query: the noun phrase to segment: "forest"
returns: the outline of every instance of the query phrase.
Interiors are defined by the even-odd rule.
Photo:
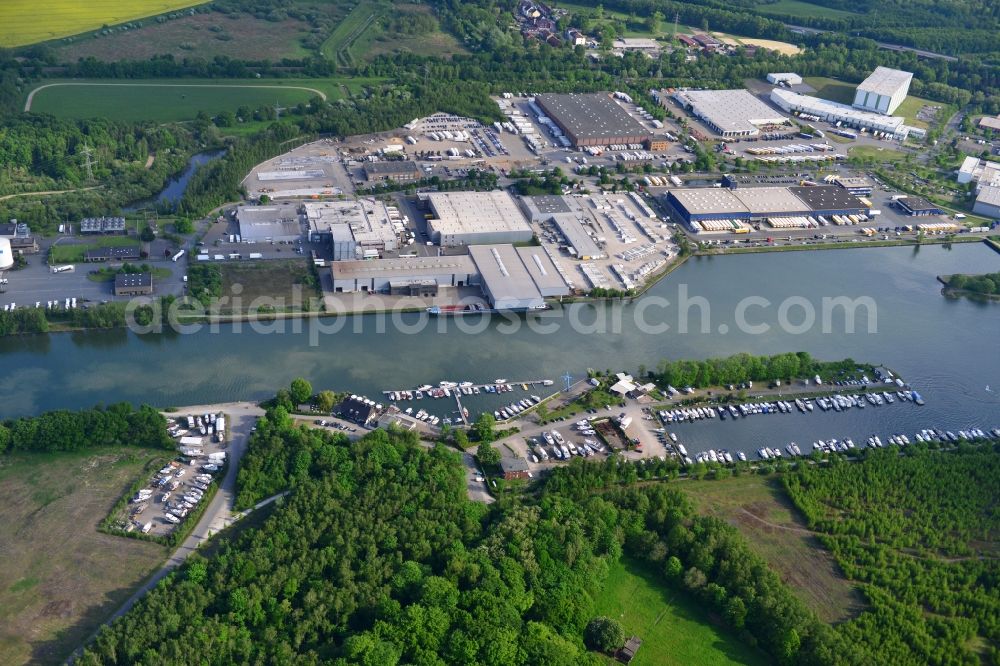
[[[958,453],[930,452],[918,446],[902,457],[894,451],[871,451],[862,462],[852,464],[837,460],[824,469],[806,466],[782,478],[786,491],[849,578],[859,582],[871,609],[836,628],[847,640],[881,656],[883,663],[912,664],[1000,664],[1000,598],[996,593],[1000,579],[1000,561],[997,556],[1000,516],[997,511],[997,490],[1000,486],[1000,458],[997,450],[980,450],[964,447]]]
[[[587,463],[578,460],[540,487],[537,499],[526,496],[499,502],[491,508],[467,500],[463,470],[456,453],[440,445],[422,447],[411,433],[377,430],[352,443],[340,436],[294,426],[282,408],[272,408],[258,426],[239,477],[239,502],[243,507],[290,484],[292,491],[258,529],[248,529],[207,558],[196,556],[141,601],[131,612],[102,632],[81,658],[83,664],[179,662],[194,653],[205,663],[319,661],[337,664],[447,663],[452,664],[604,664],[584,643],[584,630],[594,618],[592,605],[611,564],[627,554],[642,558],[663,572],[663,584],[699,598],[744,640],[780,663],[862,663],[862,658],[831,629],[816,619],[726,523],[697,516],[684,494],[665,485],[619,487],[598,496],[577,488],[573,474]]]
[[[48,412],[35,417],[25,417],[0,422],[0,453],[7,454],[24,452],[79,451],[102,446],[131,446],[172,449],[175,444],[166,431],[166,419],[155,409],[146,405],[135,408],[127,403],[117,403],[112,405],[73,412],[64,410]]]

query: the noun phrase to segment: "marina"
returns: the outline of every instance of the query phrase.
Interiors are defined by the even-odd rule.
[[[462,396],[487,395],[500,395],[517,391],[527,392],[533,387],[550,387],[554,385],[554,381],[546,379],[518,381],[511,382],[504,378],[498,378],[491,383],[477,384],[469,381],[457,382],[442,380],[436,387],[429,384],[423,384],[414,389],[394,390],[386,390],[382,392],[391,403],[414,400],[454,398],[457,404],[456,417],[452,416],[440,417],[432,415],[425,410],[417,410],[415,418],[426,421],[436,426],[440,422],[447,425],[461,421],[465,426],[471,423],[469,410],[461,403]],[[517,399],[494,411],[495,420],[506,420],[540,403],[543,399],[537,395],[531,395],[527,398]],[[410,415],[412,407],[403,411]]]
[[[352,315],[336,333],[311,337],[308,321],[297,330],[291,322],[276,323],[265,333],[229,324],[188,334],[137,335],[124,330],[100,330],[42,336],[13,336],[0,339],[6,374],[0,384],[0,399],[5,417],[125,400],[164,407],[221,400],[261,400],[300,375],[315,387],[383,398],[386,386],[418,388],[432,378],[479,378],[480,393],[459,396],[472,421],[481,412],[493,413],[535,393],[544,398],[561,387],[564,374],[582,380],[588,368],[635,371],[643,364],[652,371],[660,358],[708,358],[723,348],[760,355],[804,349],[818,359],[853,358],[885,364],[912,382],[925,406],[895,398],[895,405],[852,407],[849,412],[821,409],[813,399],[813,412],[792,411],[778,418],[760,416],[677,422],[668,427],[691,453],[726,447],[735,459],[739,451],[754,459],[760,447],[780,448],[796,441],[804,454],[814,441],[851,438],[857,446],[872,435],[913,434],[931,426],[954,432],[992,424],[1000,410],[1000,358],[983,338],[982,330],[1000,330],[1000,309],[988,304],[941,299],[937,274],[995,272],[1000,255],[982,245],[840,250],[831,264],[815,251],[693,258],[646,293],[676,303],[678,289],[685,286],[688,298],[702,297],[711,304],[711,328],[696,334],[680,333],[675,310],[647,307],[644,317],[649,325],[670,324],[670,331],[653,334],[635,322],[645,296],[631,304],[577,303],[537,316],[562,316],[557,334],[546,334],[524,323],[514,333],[502,318],[467,333],[456,325],[466,318],[434,318],[434,326],[414,335],[388,325],[380,330],[378,315]],[[774,319],[777,305],[789,297],[807,298],[819,311],[822,297],[870,297],[878,307],[876,331],[868,332],[862,322],[850,336],[826,334],[817,326],[805,333],[783,331]],[[739,332],[731,316],[741,299],[765,296],[774,306],[753,310],[754,320],[772,327],[766,336]],[[558,380],[548,389],[516,387],[512,392],[485,392],[482,387],[503,377],[549,377]],[[456,400],[429,399],[399,402],[442,418],[455,418]],[[620,316],[618,329],[602,331],[593,323]],[[403,313],[399,319],[407,327],[427,314]],[[726,335],[715,330],[721,323],[731,326]]]

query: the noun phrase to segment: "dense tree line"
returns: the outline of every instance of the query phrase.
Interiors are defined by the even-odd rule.
[[[0,336],[16,335],[27,333],[44,333],[48,331],[48,322],[44,310],[37,308],[22,308],[9,312],[0,312]]]
[[[702,360],[662,360],[653,374],[663,387],[670,385],[680,388],[688,386],[700,388],[715,386],[737,385],[751,381],[768,382],[801,378],[812,378],[818,374],[827,382],[873,372],[872,365],[858,365],[853,359],[831,362],[815,360],[806,352],[790,353],[769,356],[758,356],[742,353],[728,357]]]
[[[135,446],[157,448],[173,448],[173,441],[166,432],[166,419],[157,411],[146,404],[136,409],[127,403],[117,403],[112,405],[74,412],[68,411],[52,411],[39,416],[22,418],[0,422],[0,452],[6,454],[18,452],[78,451],[101,446]]]
[[[870,451],[862,462],[855,464],[833,461],[825,470],[806,466],[783,478],[787,492],[834,555],[847,577],[858,582],[871,607],[858,617],[837,627],[844,638],[878,655],[883,664],[963,664],[998,663],[1000,640],[1000,598],[996,593],[1000,572],[1000,563],[995,557],[1000,521],[996,508],[996,490],[1000,485],[1000,460],[996,451],[968,449],[948,453],[926,450],[918,444],[901,456],[895,451]],[[987,646],[980,652],[971,646],[981,641]]]
[[[980,275],[971,275],[957,274],[950,277],[947,284],[950,288],[986,295],[1000,295],[1000,272]]]

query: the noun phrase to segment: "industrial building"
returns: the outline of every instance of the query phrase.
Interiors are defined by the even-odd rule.
[[[365,198],[357,200],[320,202],[306,202],[302,208],[308,227],[310,241],[330,242],[334,261],[349,261],[358,259],[379,257],[382,253],[396,251],[399,246],[399,235],[406,229],[395,208],[373,198]]]
[[[606,93],[572,94],[543,94],[535,97],[535,103],[562,131],[574,147],[643,144],[652,139],[652,133],[628,113]]]
[[[985,186],[980,190],[973,208],[974,213],[987,217],[996,219],[1000,219],[1000,186]]]
[[[437,192],[420,195],[420,200],[430,207],[431,217],[427,219],[428,230],[432,240],[443,247],[451,247],[467,245],[528,242],[533,238],[533,232],[511,195],[503,191],[485,192]]]
[[[91,250],[87,250],[84,254],[84,262],[91,262],[124,261],[134,261],[141,258],[139,246],[112,247],[104,247]]]
[[[544,195],[532,197],[521,197],[521,204],[526,214],[533,223],[553,223],[565,240],[571,254],[578,259],[587,260],[605,258],[607,255],[592,234],[589,215],[580,204],[578,199],[556,195]]]
[[[871,196],[873,192],[873,183],[866,178],[862,177],[856,177],[839,176],[832,178],[831,182],[843,188],[853,195],[865,197]]]
[[[770,98],[773,103],[786,112],[813,115],[823,121],[861,130],[884,132],[896,139],[902,140],[911,135],[918,137],[926,136],[925,130],[905,125],[905,119],[898,116],[890,116],[858,109],[851,106],[794,92],[781,88],[773,88]]]
[[[153,293],[153,285],[151,273],[147,272],[141,273],[120,273],[115,275],[114,286],[114,294],[117,296],[130,296],[149,295]]]
[[[985,116],[980,119],[979,124],[980,129],[996,131],[1000,131],[1000,116],[996,117]]]
[[[241,205],[235,210],[235,215],[239,228],[239,233],[243,242],[285,242],[298,240],[302,235],[302,229],[297,206],[289,204],[282,205],[258,206],[249,206]]]
[[[407,160],[389,160],[391,161],[365,162],[363,169],[366,180],[370,182],[380,182],[391,181],[404,183],[418,181],[421,177],[421,171],[415,162]]]
[[[1000,163],[981,159],[974,157],[966,157],[959,169],[957,176],[957,183],[964,184],[971,182],[977,182],[977,187],[994,186],[1000,186]]]
[[[715,90],[681,91],[674,93],[674,99],[693,114],[704,122],[715,132],[725,138],[775,138],[792,132],[792,127],[786,118],[746,90]]]
[[[786,85],[795,85],[802,84],[803,80],[801,76],[795,73],[769,73],[766,77],[767,81],[772,84],[779,85],[783,83]]]
[[[856,89],[853,107],[890,116],[904,102],[914,74],[905,71],[879,66]]]
[[[569,295],[570,289],[547,253],[538,246],[516,248],[511,244],[470,245],[468,255],[337,262],[330,267],[334,292],[387,293],[391,295],[429,297],[438,295],[440,287],[456,287],[479,286],[494,309],[520,311],[542,308],[546,299]]]
[[[477,267],[468,255],[454,256],[419,257],[384,259],[376,259],[364,261],[341,261],[331,264],[330,269],[334,292],[347,293],[355,292],[380,293],[391,293],[392,285],[396,283],[397,289],[402,283],[432,281],[440,286],[460,287],[479,284],[479,275]]]
[[[860,200],[841,187],[835,185],[815,186],[773,187],[746,187],[733,190],[722,188],[704,188],[678,189],[667,192],[666,203],[689,227],[697,229],[693,223],[707,221],[735,221],[743,224],[775,218],[823,215],[857,215],[866,214],[868,209]]]
[[[912,217],[936,215],[941,215],[945,212],[938,206],[921,197],[910,195],[895,200],[896,204],[903,213]]]
[[[79,226],[79,233],[84,234],[100,234],[125,233],[125,217],[99,217],[97,218],[85,218],[80,221]]]

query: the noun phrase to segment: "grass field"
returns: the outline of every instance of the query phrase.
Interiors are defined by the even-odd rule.
[[[831,101],[847,104],[853,103],[855,91],[857,85],[826,77],[805,77],[802,82],[812,87],[816,91],[815,96]]]
[[[887,148],[883,148],[872,146],[854,146],[848,149],[848,157],[854,157],[879,161],[885,163],[894,163],[903,160],[905,156],[902,152]]]
[[[290,259],[248,263],[228,263],[220,264],[222,271],[222,295],[231,297],[235,292],[241,300],[243,312],[258,305],[270,306],[279,309],[289,309],[302,310],[304,300],[308,306],[308,299],[319,296],[319,291],[302,283],[312,276],[306,259]],[[291,246],[285,246],[290,256],[296,256]],[[240,285],[234,293],[233,286]]]
[[[169,54],[178,59],[189,58],[195,56],[209,60],[217,56],[225,56],[236,59],[277,61],[283,58],[299,58],[307,56],[310,52],[302,46],[302,39],[311,34],[308,23],[289,17],[279,22],[272,22],[245,14],[214,13],[201,13],[160,23],[149,22],[139,29],[98,36],[87,34],[55,47],[60,55],[72,63],[81,58],[93,57],[104,62],[124,60],[144,60],[158,55]]]
[[[627,636],[636,635],[642,640],[642,646],[632,662],[633,666],[718,666],[732,664],[754,665],[767,663],[763,656],[713,624],[710,618],[698,604],[683,593],[666,587],[659,575],[639,563],[625,559],[620,563],[612,567],[602,594],[596,599],[595,614],[608,616],[621,622]]]
[[[332,99],[316,82],[302,83],[286,79],[264,80],[252,80],[202,81],[185,79],[181,81],[131,81],[127,83],[88,82],[74,81],[72,85],[58,85],[36,89],[32,99],[30,110],[66,118],[81,118],[100,117],[116,120],[167,122],[194,119],[200,110],[212,115],[225,111],[234,111],[244,104],[253,108],[277,104],[287,107],[306,102],[322,92]]]
[[[322,45],[321,52],[324,56],[340,66],[350,66],[355,64],[356,55],[351,47],[372,27],[382,14],[389,10],[389,5],[375,0],[361,0],[335,29]]]
[[[166,552],[160,545],[101,534],[95,528],[119,497],[144,470],[149,461],[163,461],[165,453],[132,448],[114,448],[84,453],[30,454],[0,458],[0,588],[0,664],[59,664],[164,560]]]
[[[774,3],[756,6],[757,11],[763,14],[777,14],[808,18],[840,18],[857,15],[856,13],[838,9],[826,7],[798,0],[779,0]]]
[[[695,481],[681,485],[702,513],[713,515],[735,526],[747,539],[755,552],[764,557],[776,572],[821,619],[828,622],[838,622],[854,616],[861,610],[863,601],[852,585],[839,571],[832,557],[822,546],[814,535],[807,530],[775,479],[753,475],[737,477],[719,481]]]
[[[76,0],[51,0],[45,3],[40,3],[33,0],[3,0],[0,4],[0,47],[20,46],[77,34],[109,25],[127,22],[201,4],[205,0],[90,0],[83,2]]]
[[[415,35],[405,35],[387,34],[381,27],[379,20],[374,23],[357,38],[350,50],[352,57],[370,61],[379,55],[400,52],[412,53],[416,55],[446,57],[459,53],[467,52],[454,36],[442,30],[435,18],[436,29],[430,33]],[[420,14],[433,16],[429,6],[421,4],[417,5],[397,5],[394,10],[401,18]]]
[[[141,244],[136,238],[125,236],[105,236],[90,243],[78,244],[60,244],[51,246],[49,254],[49,262],[53,264],[74,263],[82,262],[86,251],[107,247],[137,247]]]

